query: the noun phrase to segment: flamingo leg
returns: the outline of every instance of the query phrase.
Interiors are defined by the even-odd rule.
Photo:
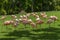
[[[55,20],[54,22],[54,28],[55,26]]]

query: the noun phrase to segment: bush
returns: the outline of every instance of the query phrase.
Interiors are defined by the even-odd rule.
[[[60,10],[60,1],[58,0],[59,1],[55,0],[43,0],[45,1],[41,0],[0,0],[0,14],[13,14],[20,13],[21,10],[23,10],[27,12],[30,12],[35,11],[33,12],[38,11],[49,11],[56,10]]]

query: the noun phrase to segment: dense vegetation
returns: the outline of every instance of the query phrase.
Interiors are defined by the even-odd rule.
[[[55,11],[60,10],[60,0],[0,0],[0,14],[14,14],[18,13],[22,10],[26,11],[26,12],[39,11],[50,11],[54,10]]]

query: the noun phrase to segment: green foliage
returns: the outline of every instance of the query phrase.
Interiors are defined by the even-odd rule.
[[[47,11],[58,10],[56,11],[60,10],[60,0],[0,0],[0,15],[1,13],[3,8],[5,10],[7,14],[14,14],[18,13],[22,10],[26,11],[26,12],[39,11]],[[6,14],[4,13],[2,13],[2,14]],[[12,11],[11,12],[11,10],[12,10]]]
[[[6,15],[7,14],[6,10],[2,9],[1,10],[0,14]]]

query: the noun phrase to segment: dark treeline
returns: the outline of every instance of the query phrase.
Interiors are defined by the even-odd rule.
[[[34,12],[47,11],[59,11],[60,9],[60,0],[0,0],[0,14],[14,14],[18,13],[22,10],[26,11],[27,12],[33,12],[34,10]]]

